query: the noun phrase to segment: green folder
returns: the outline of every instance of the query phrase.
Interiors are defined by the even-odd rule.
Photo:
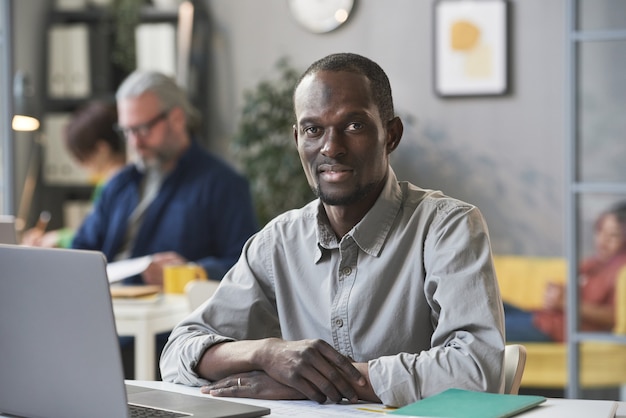
[[[436,418],[499,418],[510,417],[536,406],[547,399],[541,396],[523,395],[497,394],[456,389],[448,389],[448,390],[387,413],[391,415]]]

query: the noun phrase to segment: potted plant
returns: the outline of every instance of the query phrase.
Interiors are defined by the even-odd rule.
[[[147,4],[145,0],[113,0],[110,5],[114,23],[112,62],[124,73],[129,73],[135,69],[136,63],[135,30],[140,21],[140,15],[142,7]]]
[[[239,126],[232,143],[236,160],[249,180],[258,218],[262,225],[277,215],[289,209],[298,208],[311,201],[314,197],[302,169],[293,136],[293,125],[295,121],[292,100],[293,91],[300,74],[290,66],[287,58],[282,58],[276,63],[276,68],[279,73],[277,78],[272,80],[262,80],[255,88],[244,93],[244,105]]]

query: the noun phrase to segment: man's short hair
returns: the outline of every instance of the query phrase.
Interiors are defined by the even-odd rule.
[[[388,77],[380,66],[372,60],[357,54],[351,53],[339,53],[329,55],[311,64],[299,79],[296,85],[296,90],[304,78],[309,75],[321,71],[346,71],[364,75],[370,82],[373,99],[379,110],[380,115],[383,122],[387,122],[393,119],[395,115],[394,110],[391,87]]]

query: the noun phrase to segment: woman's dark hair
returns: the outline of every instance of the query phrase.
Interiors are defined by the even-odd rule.
[[[69,152],[80,162],[84,162],[94,155],[97,150],[97,142],[104,141],[109,145],[113,153],[121,157],[125,158],[126,148],[125,142],[114,129],[117,119],[117,111],[116,106],[113,102],[99,101],[93,101],[76,110],[66,127],[65,134],[65,144]]]
[[[626,201],[621,201],[612,205],[599,216],[594,225],[596,230],[600,228],[601,223],[604,218],[609,215],[614,215],[617,219],[623,231],[625,237],[626,235]]]
[[[607,212],[605,213],[610,214],[614,214],[618,220],[618,221],[622,226],[626,228],[626,201],[621,201],[611,206]]]

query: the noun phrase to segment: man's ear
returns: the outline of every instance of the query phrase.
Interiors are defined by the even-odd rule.
[[[187,125],[187,118],[185,113],[181,107],[175,107],[170,110],[169,119],[170,117],[170,123],[173,123],[176,128],[185,130],[187,128],[186,123]]]
[[[294,140],[297,147],[298,144],[298,133],[297,126],[295,123],[293,126],[293,132]]]
[[[403,124],[400,118],[396,116],[391,120],[387,124],[387,153],[389,154],[395,150],[399,144],[403,133]]]

